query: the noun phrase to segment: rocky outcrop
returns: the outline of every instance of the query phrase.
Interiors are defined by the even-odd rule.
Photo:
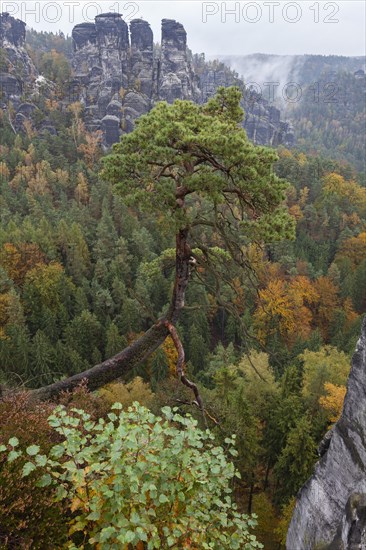
[[[11,100],[15,103],[15,107],[19,104],[20,96],[30,90],[38,75],[33,63],[25,47],[26,23],[12,17],[7,12],[0,15],[0,47],[3,52],[3,66],[0,75],[0,89],[3,101],[7,101]]]
[[[154,51],[153,34],[149,24],[140,18],[131,21],[130,30],[119,14],[109,13],[97,16],[95,24],[85,23],[76,26],[73,31],[74,54],[73,63],[75,78],[72,84],[73,90],[78,90],[78,96],[85,106],[87,125],[93,129],[102,128],[105,142],[108,147],[117,140],[122,132],[130,132],[133,128],[134,120],[144,113],[148,112],[156,101],[163,100],[171,102],[177,99],[190,99],[198,101],[199,93],[196,79],[188,60],[186,34],[182,25],[173,20],[163,19],[162,27],[161,56],[154,60]]]
[[[6,44],[10,46],[10,48],[17,47],[23,47],[25,42],[25,32],[26,24],[22,21],[14,18],[9,15],[9,13],[2,13],[0,16],[0,39],[3,48]]]
[[[145,21],[141,19],[135,19],[130,23],[131,43],[131,76],[134,81],[134,86],[143,94],[148,98],[152,98],[156,91],[154,88],[154,63],[153,40],[153,34],[149,24]]]
[[[128,64],[129,48],[129,38],[128,27],[119,14],[107,13],[96,16],[95,23],[83,23],[75,26],[72,33],[74,49],[73,64],[75,78],[71,84],[72,101],[79,100],[84,104],[86,115],[85,119],[89,129],[103,129],[106,144],[110,145],[119,139],[122,108],[120,92],[122,88],[128,88],[129,70]]]
[[[352,366],[348,382],[347,392],[341,417],[334,428],[328,449],[323,446],[323,456],[317,464],[313,475],[299,492],[295,508],[288,532],[286,546],[287,550],[364,550],[366,546],[366,318],[362,328],[362,333],[352,360]]]
[[[222,86],[226,87],[235,85],[240,87],[243,92],[243,99],[242,103],[245,113],[244,127],[250,140],[259,145],[269,145],[276,146],[282,144],[288,146],[292,146],[295,140],[293,126],[287,122],[281,121],[281,115],[280,110],[275,107],[270,105],[264,98],[254,91],[245,89],[243,81],[238,78],[236,74],[225,66],[216,68],[210,68],[202,73],[200,77],[200,83],[201,101],[204,102],[215,93],[218,87]]]
[[[105,145],[109,146],[118,141],[121,133],[131,131],[135,119],[150,109],[153,92],[153,35],[148,23],[142,20],[131,21],[131,46],[128,26],[118,13],[106,13],[96,17],[95,24],[83,23],[74,27],[72,35],[74,48],[73,65],[75,76],[71,86],[74,99],[80,99],[85,106],[86,120],[89,129],[99,129],[103,131]]]
[[[187,36],[184,26],[174,20],[162,19],[162,26],[161,57],[159,61],[158,78],[158,91],[159,99],[165,100],[170,103],[176,99],[189,99],[194,101],[198,101],[201,95],[198,87],[198,83],[188,60],[187,49]]]
[[[192,58],[187,46],[187,35],[183,26],[175,20],[162,19],[161,46],[154,49],[154,38],[149,23],[141,19],[132,20],[129,27],[120,14],[112,12],[99,15],[95,18],[95,23],[84,23],[76,25],[73,30],[73,77],[68,87],[68,96],[61,101],[64,109],[69,103],[80,101],[84,107],[84,120],[89,131],[102,130],[105,146],[109,147],[119,139],[121,134],[131,131],[137,118],[150,110],[157,101],[165,100],[170,103],[177,99],[186,99],[201,103],[213,95],[219,86],[240,85],[244,89],[243,81],[233,78],[229,69],[206,70],[198,76],[192,65]],[[0,75],[0,107],[6,110],[10,100],[16,112],[14,120],[15,130],[21,129],[26,119],[31,117],[34,110],[28,106],[39,90],[44,95],[53,85],[42,76],[38,75],[25,47],[25,23],[15,19],[8,14],[1,14],[0,19],[0,46],[4,51],[8,66]],[[250,139],[256,143],[270,145],[292,145],[293,134],[290,126],[280,120],[280,112],[253,93],[243,99],[243,106],[246,113],[244,124]],[[47,132],[50,125],[45,121]]]
[[[122,133],[132,131],[135,119],[150,110],[156,101],[165,100],[170,103],[177,99],[187,99],[204,103],[221,85],[228,86],[236,83],[229,75],[230,71],[208,71],[199,77],[195,73],[192,67],[187,46],[187,35],[183,26],[175,20],[163,19],[160,51],[154,56],[153,34],[149,24],[140,18],[131,21],[129,31],[127,25],[119,14],[110,13],[97,16],[95,24],[85,23],[76,26],[73,31],[74,53],[73,63],[75,78],[72,84],[74,100],[80,99],[85,107],[85,119],[89,129],[102,129],[106,147],[117,141]],[[243,104],[246,114],[244,125],[250,139],[259,144],[276,145],[281,144],[290,145],[294,142],[292,128],[280,120],[280,112],[260,98],[251,94],[248,100],[244,99]]]
[[[25,23],[12,17],[7,12],[0,14],[0,47],[2,51],[2,72],[0,72],[0,108],[4,110],[8,114],[10,123],[16,132],[23,130],[24,124],[32,115],[36,108],[31,102],[32,98],[38,91],[39,80],[39,76],[25,46],[26,27]],[[12,106],[12,110],[16,112],[11,123],[8,107],[10,102]]]

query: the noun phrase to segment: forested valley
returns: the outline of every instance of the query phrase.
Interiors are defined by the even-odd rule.
[[[70,77],[69,46],[63,36],[31,33],[29,50],[39,71],[55,83],[52,95],[33,97],[35,126],[44,117],[58,132],[37,132],[29,122],[23,132],[14,132],[10,110],[0,110],[0,379],[3,397],[0,403],[0,544],[2,548],[217,548],[283,548],[297,492],[309,477],[318,458],[317,446],[341,413],[352,356],[366,309],[366,176],[345,160],[326,157],[321,144],[329,134],[329,125],[319,121],[316,151],[305,152],[306,139],[291,149],[281,145],[273,149],[252,146],[238,127],[240,90],[222,90],[203,107],[179,100],[172,106],[158,104],[111,152],[102,147],[100,133],[87,130],[80,101],[63,106],[63,84]],[[169,311],[176,278],[176,236],[188,227],[191,235],[185,302],[171,332],[157,349],[123,376],[92,392],[86,382],[57,396],[58,408],[53,401],[32,400],[32,392],[82,372],[111,358],[135,342]],[[199,398],[178,380],[179,342],[185,353],[184,378],[197,384]],[[179,198],[170,184],[182,177]],[[243,153],[229,149],[230,143],[243,143]],[[312,117],[311,104],[298,124],[308,125],[304,116]],[[123,451],[126,469],[122,474],[118,458]],[[255,190],[235,181],[255,181]],[[222,130],[227,129],[227,144],[222,146]],[[228,181],[229,190],[222,191],[222,180]]]

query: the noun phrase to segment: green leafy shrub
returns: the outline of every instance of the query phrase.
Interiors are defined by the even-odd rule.
[[[232,463],[227,461],[223,448],[215,445],[214,436],[208,431],[201,431],[192,417],[184,418],[168,407],[162,410],[164,418],[156,416],[136,402],[124,412],[120,404],[115,404],[106,419],[95,421],[84,410],[72,409],[70,415],[63,406],[56,407],[48,422],[64,440],[52,448],[47,455],[41,454],[38,445],[32,445],[27,448],[28,461],[23,465],[23,476],[33,475],[40,468],[47,471],[37,481],[38,486],[56,485],[57,500],[67,502],[73,517],[69,525],[69,548],[84,548],[86,543],[101,549],[143,547],[150,549],[160,548],[241,549],[263,548],[249,531],[256,523],[255,519],[239,513],[231,499],[229,484],[237,474]],[[15,460],[24,454],[17,451],[16,441],[9,439],[8,447],[2,446],[1,451],[8,451],[8,461]],[[233,438],[227,438],[225,442],[231,455],[236,455]]]

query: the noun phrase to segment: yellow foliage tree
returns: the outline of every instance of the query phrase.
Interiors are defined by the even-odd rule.
[[[5,339],[6,337],[5,331],[5,327],[8,321],[8,313],[10,296],[9,293],[3,293],[1,294],[0,295],[0,339]]]
[[[102,132],[99,130],[93,133],[86,132],[84,136],[85,141],[78,146],[78,150],[84,157],[86,163],[88,167],[92,169],[95,165],[99,159],[101,155]]]
[[[37,265],[40,264],[44,264],[45,260],[44,255],[37,245],[32,243],[20,243],[16,245],[6,242],[0,250],[0,265],[6,272],[8,276],[17,286],[21,286],[27,273]]]
[[[253,511],[258,517],[258,523],[255,529],[255,534],[257,538],[264,546],[264,548],[276,548],[279,543],[279,535],[277,531],[278,520],[275,509],[269,497],[263,492],[254,496],[253,501]]]
[[[275,530],[275,534],[277,535],[281,548],[285,548],[286,544],[286,539],[289,526],[292,517],[296,502],[296,498],[292,497],[288,503],[282,509],[282,515],[277,527]]]
[[[66,280],[68,285],[73,288],[73,284],[71,282],[65,275],[63,266],[57,262],[51,262],[50,264],[46,265],[39,264],[29,271],[27,273],[25,277],[25,284],[29,289],[30,287],[36,292],[37,300],[50,309],[51,311],[55,311],[62,303],[62,296],[60,293],[60,287],[63,280]]]
[[[74,102],[68,106],[68,110],[72,113],[73,121],[69,130],[73,140],[77,149],[80,144],[82,139],[85,135],[85,126],[82,120],[81,115],[83,108],[82,104],[79,102]]]
[[[10,171],[7,165],[3,160],[1,163],[0,161],[0,179],[6,181],[8,180],[10,175]]]
[[[52,171],[50,166],[47,161],[42,161],[33,166],[33,173],[31,177],[27,180],[28,186],[28,190],[31,194],[44,195],[50,192],[49,183],[51,177]]]
[[[269,363],[269,357],[267,353],[251,350],[249,354],[243,355],[236,368],[239,373],[243,375],[246,381],[244,388],[244,392],[249,402],[253,404],[255,410],[260,410],[267,399],[269,395],[273,395],[278,392],[278,384],[276,383],[273,371]]]
[[[324,389],[327,394],[322,396],[319,399],[319,403],[322,408],[329,414],[329,420],[332,424],[338,421],[340,417],[342,411],[344,400],[346,393],[346,387],[342,385],[337,385],[327,381],[324,385]]]
[[[319,401],[321,397],[326,395],[325,383],[330,383],[336,386],[345,386],[346,384],[350,369],[350,361],[346,354],[331,346],[324,346],[318,351],[305,350],[299,357],[303,362],[303,384],[302,393],[310,409],[315,413],[319,408]]]
[[[263,343],[267,342],[268,337],[279,332],[280,335],[289,346],[293,345],[297,337],[305,339],[309,336],[311,329],[311,324],[313,317],[312,312],[309,306],[315,303],[319,299],[319,295],[310,280],[304,276],[298,276],[289,281],[285,281],[281,279],[274,280],[269,282],[266,288],[260,291],[258,305],[254,315],[254,322],[259,340]]]
[[[328,332],[330,324],[333,318],[334,312],[340,305],[339,295],[339,290],[330,277],[322,276],[315,281],[314,287],[319,297],[316,310],[316,324],[320,329],[323,339],[326,341],[328,337]]]
[[[360,186],[357,182],[351,181],[346,181],[341,175],[334,173],[330,173],[323,179],[323,192],[325,196],[329,196],[333,195],[337,197],[339,201],[344,205],[350,205],[354,207],[359,211],[366,213],[366,189]]]
[[[89,194],[88,183],[85,176],[82,172],[80,172],[77,177],[78,184],[77,185],[75,189],[75,197],[79,204],[84,204],[84,205],[88,203],[89,198]]]
[[[126,384],[119,382],[112,383],[106,386],[99,391],[100,396],[110,405],[116,402],[120,403],[126,408],[130,406],[136,401],[149,408],[154,397],[154,395],[148,383],[145,383],[141,377],[136,377],[130,382]]]
[[[347,257],[350,261],[353,269],[357,267],[366,257],[366,232],[361,232],[358,236],[347,239],[343,242],[336,256],[336,261],[338,262]]]

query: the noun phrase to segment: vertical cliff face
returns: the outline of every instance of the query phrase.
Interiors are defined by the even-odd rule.
[[[8,13],[0,14],[0,39],[3,48],[6,45],[10,46],[10,48],[17,47],[24,47],[25,41],[25,30],[26,26],[23,21],[12,18]]]
[[[90,129],[103,129],[106,144],[110,145],[118,140],[120,135],[120,125],[122,114],[122,107],[120,91],[129,87],[129,35],[128,26],[119,14],[113,13],[107,13],[97,16],[94,23],[83,23],[75,26],[72,33],[74,49],[73,66],[75,74],[75,79],[72,84],[72,100],[80,99],[84,103],[86,115],[86,121]]]
[[[195,101],[199,100],[200,94],[196,79],[188,60],[187,51],[187,36],[184,26],[174,20],[162,19],[162,26],[161,57],[159,64],[159,73],[158,92],[159,98],[171,102],[177,99],[189,99]]]
[[[0,47],[2,51],[2,60],[3,64],[0,74],[0,107],[6,112],[10,101],[13,109],[17,112],[14,121],[14,127],[17,131],[21,129],[25,120],[35,108],[31,103],[23,102],[23,98],[27,96],[30,98],[37,90],[37,79],[38,75],[34,65],[25,47],[25,41],[26,27],[25,23],[12,17],[6,13],[0,14]]]
[[[131,75],[134,80],[134,84],[146,97],[151,98],[155,92],[154,85],[154,71],[153,34],[149,24],[145,21],[141,19],[135,19],[130,23],[131,43]]]
[[[7,62],[7,68],[2,74],[10,75],[15,79],[16,77],[21,85],[25,79],[35,79],[37,75],[34,65],[25,47],[26,23],[12,17],[6,13],[0,15],[0,47],[4,52]],[[3,91],[7,91],[5,86],[3,86]]]
[[[130,29],[118,13],[97,15],[95,24],[78,24],[73,31],[74,53],[73,64],[75,75],[73,88],[86,107],[86,120],[90,128],[102,128],[106,145],[110,145],[118,140],[121,133],[131,131],[136,118],[151,109],[153,102],[161,99],[171,102],[177,99],[187,99],[198,100],[199,96],[196,80],[188,60],[186,32],[181,24],[173,20],[163,19],[162,24],[161,57],[154,61],[153,34],[149,24],[141,19],[136,19],[131,22]]]
[[[120,15],[112,13],[108,13],[97,16],[94,23],[83,23],[75,26],[73,30],[74,52],[74,65],[77,71],[78,75],[87,75],[92,71],[94,67],[99,67],[103,72],[105,78],[117,78],[126,85],[128,76],[127,61],[129,45],[128,28],[127,24],[123,21]]]
[[[334,550],[361,550],[366,548],[366,318],[362,328],[362,333],[352,360],[352,364],[343,411],[340,419],[334,428],[329,446],[316,466],[314,473],[298,494],[296,506],[289,528],[286,546],[288,550],[319,550],[323,549]]]

